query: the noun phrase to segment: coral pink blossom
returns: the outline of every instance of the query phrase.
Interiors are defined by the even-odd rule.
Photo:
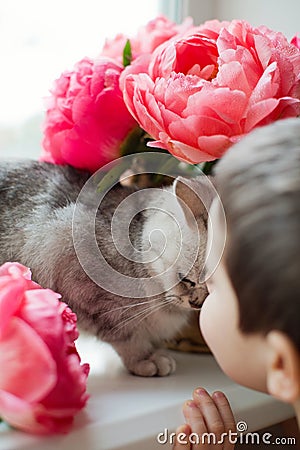
[[[32,281],[29,269],[17,263],[7,263],[0,267],[0,385],[0,416],[11,425],[25,431],[35,433],[44,433],[67,432],[70,428],[74,415],[85,406],[88,397],[86,393],[86,380],[89,369],[87,364],[81,365],[74,341],[78,336],[76,325],[76,317],[66,305],[59,301],[59,295],[48,289],[43,289],[37,284]]]
[[[93,172],[109,162],[119,157],[121,144],[137,124],[125,106],[119,86],[119,76],[123,69],[122,65],[107,58],[95,61],[85,58],[76,65],[73,71],[63,73],[56,82],[51,92],[52,96],[48,100],[44,129],[43,148],[41,159],[43,161],[59,164],[69,164],[77,168],[86,169]]]
[[[186,18],[184,22],[179,25],[169,20],[163,16],[158,16],[158,17],[150,21],[144,26],[139,29],[136,36],[130,37],[123,34],[118,34],[114,39],[107,39],[101,53],[102,56],[107,56],[122,62],[123,50],[128,38],[130,41],[133,59],[142,54],[151,53],[160,45],[164,42],[175,36],[180,35],[188,30],[192,25],[192,18]]]
[[[154,51],[150,61],[144,64],[137,60],[123,72],[121,82],[126,105],[142,128],[156,140],[149,145],[167,150],[180,159],[193,163],[213,160],[222,156],[228,147],[254,128],[281,119],[298,115],[300,110],[300,51],[282,35],[264,27],[254,28],[244,21],[221,22],[210,21],[189,31],[179,38],[164,43]],[[144,69],[144,74],[134,68],[137,63]]]

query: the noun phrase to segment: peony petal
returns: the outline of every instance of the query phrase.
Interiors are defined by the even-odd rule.
[[[236,61],[231,61],[220,66],[219,71],[215,80],[215,86],[226,87],[232,90],[236,90],[244,92],[247,97],[249,97],[252,91],[252,88],[249,83],[245,68],[240,62]]]
[[[79,168],[84,168],[93,172],[102,166],[111,161],[119,156],[121,144],[131,130],[136,127],[137,123],[128,111],[124,103],[121,93],[118,88],[118,91],[110,90],[103,91],[98,97],[89,113],[84,116],[77,122],[65,141],[64,146],[64,157],[67,163]],[[116,126],[116,111],[118,111],[118,126]]]
[[[165,150],[169,150],[169,145],[168,147],[167,141],[165,142],[161,140],[156,140],[154,141],[150,141],[147,143],[147,147],[154,148],[162,149]]]
[[[221,21],[214,19],[213,20],[209,20],[204,23],[197,28],[199,32],[203,34],[211,39],[217,40],[218,37],[220,33],[223,28],[228,28],[231,22],[227,21]]]
[[[88,400],[89,396],[86,392],[86,383],[89,370],[88,364],[80,365],[80,359],[77,353],[73,354],[62,354],[58,363],[58,368],[59,370],[56,387],[40,402],[44,405],[46,409],[57,410],[66,410],[74,413],[83,408]]]
[[[63,150],[64,150],[64,146],[66,139],[70,134],[71,129],[67,129],[59,132],[57,132],[50,130],[46,132],[43,141],[43,148],[44,150],[41,155],[40,160],[47,162],[54,162],[57,164],[66,164],[67,162]]]
[[[157,127],[162,128],[162,115],[161,111],[162,105],[159,100],[159,98],[151,93],[146,91],[143,96],[142,103],[143,101],[143,105],[147,105],[147,115],[151,117],[151,118],[157,125]],[[140,113],[139,116],[140,118]]]
[[[34,329],[35,333],[43,340],[52,354],[55,355],[57,348],[61,347],[64,343],[63,336],[63,323],[60,313],[59,315],[60,305],[60,295],[48,289],[27,290],[24,294],[24,301],[21,310],[18,315],[21,319]]]
[[[248,111],[244,129],[246,133],[250,131],[262,121],[270,114],[273,112],[279,103],[279,99],[269,98],[271,99],[264,100],[253,105]]]
[[[171,154],[172,154],[181,160],[189,163],[196,164],[200,162],[207,161],[211,161],[217,158],[212,155],[210,155],[205,152],[201,151],[199,148],[195,148],[187,145],[179,141],[169,140],[169,150]]]
[[[272,51],[273,49],[270,40],[265,37],[266,36],[259,35],[255,35],[254,37],[255,49],[258,57],[264,71],[266,69],[270,62],[271,57],[273,52]]]
[[[279,115],[277,115],[275,120],[279,118],[296,117],[300,116],[300,99],[293,98],[289,97],[284,97],[280,99],[279,100],[279,104],[276,109],[275,112]]]
[[[175,68],[176,60],[176,49],[175,42],[172,42],[167,46],[159,53],[158,53],[156,58],[153,58],[149,65],[149,73],[152,79],[155,80],[159,77],[163,78],[167,78]]]
[[[131,100],[131,107],[135,112],[135,116],[140,126],[148,132],[151,136],[155,138],[158,136],[158,132],[162,129],[162,120],[160,110],[157,103],[156,99],[153,94],[154,83],[149,84],[150,77],[138,77],[142,81],[141,85],[136,85],[134,88],[133,98]]]
[[[154,88],[154,83],[151,79],[147,74],[141,74],[137,75],[131,75],[127,76],[124,80],[124,88],[123,95],[124,101],[128,109],[134,118],[138,121],[137,113],[135,109],[134,103],[136,99],[136,97],[140,97],[140,92],[153,92]]]
[[[91,114],[91,113],[94,109],[94,100],[90,95],[87,89],[83,89],[74,99],[72,110],[72,122],[75,123],[82,119],[81,118]]]
[[[12,426],[27,432],[34,433],[45,433],[45,428],[41,425],[36,422],[35,413],[37,408],[38,409],[42,407],[35,406],[23,400],[8,392],[4,391],[0,389],[0,415],[2,418],[4,420]]]
[[[289,97],[280,98],[277,106],[270,115],[267,116],[265,120],[260,123],[260,125],[264,125],[279,119],[282,119],[290,117],[296,117],[300,115],[300,100],[293,98]]]
[[[15,278],[22,277],[27,280],[31,280],[31,273],[30,269],[17,262],[7,262],[0,266],[0,276],[7,275],[9,275]]]
[[[277,63],[274,62],[265,70],[258,82],[250,97],[249,102],[250,107],[255,104],[262,101],[276,96],[278,92],[279,84],[279,80],[278,78],[279,74],[277,70]]]
[[[185,117],[196,114],[206,116],[211,109],[214,113],[211,117],[226,122],[226,126],[233,126],[240,121],[245,114],[248,103],[248,98],[244,92],[237,90],[233,90],[226,88],[208,85],[205,85],[202,90],[193,95],[188,99],[187,106],[182,115]],[[226,132],[224,131],[216,134],[234,134],[230,131]],[[208,132],[204,133],[208,135],[212,134],[208,128]]]
[[[21,277],[14,279],[10,276],[2,275],[0,278],[0,340],[6,331],[6,329],[12,317],[18,310],[21,304],[23,297],[24,290],[26,287],[26,280]]]
[[[170,124],[176,121],[181,120],[180,116],[177,114],[167,109],[166,109],[164,105],[161,105],[161,114],[163,122],[163,126],[165,130],[169,132],[169,128]]]
[[[0,415],[7,423],[16,428],[26,432],[38,434],[63,433],[67,433],[69,431],[73,421],[73,415],[78,411],[70,410],[63,410],[57,411],[47,410],[43,405],[36,403],[29,403],[11,394],[0,389]]]
[[[211,136],[200,136],[198,139],[198,145],[202,152],[207,152],[208,155],[213,155],[214,159],[219,158],[223,155],[228,148],[233,142],[233,139],[230,137],[222,135],[215,135]]]
[[[291,40],[291,45],[292,43],[295,47],[296,45],[296,48],[300,50],[300,38],[298,36],[298,32]]]
[[[59,303],[59,309],[58,313],[61,315],[63,322],[65,330],[65,332],[69,340],[69,342],[73,344],[74,341],[78,338],[79,334],[78,330],[77,329],[77,318],[76,314],[72,312],[72,311],[67,304],[61,301]]]
[[[172,140],[181,141],[192,147],[197,147],[198,136],[213,135],[231,135],[231,127],[224,122],[220,120],[211,117],[205,116],[200,116],[192,115],[186,118],[181,119],[176,122],[172,122],[169,126],[170,135]]]
[[[147,108],[138,98],[134,98],[134,105],[137,112],[137,120],[142,129],[146,130],[149,135],[153,138],[155,139],[158,137],[158,133],[162,130],[162,125],[158,122],[152,117],[150,115]]]
[[[181,115],[186,107],[189,98],[201,90],[205,81],[194,76],[186,76],[179,74],[174,73],[166,80],[162,79],[156,80],[155,84],[155,88],[153,94],[157,100],[161,103],[165,105],[166,109],[173,111],[177,115]]]
[[[120,142],[111,134],[103,135],[101,140],[99,136],[99,124],[95,117],[88,117],[81,120],[79,124],[75,126],[66,139],[64,147],[64,156],[67,163],[75,167],[88,170],[92,172],[96,171],[100,167],[118,157],[119,153]],[[84,153],[82,150],[84,147]]]
[[[39,400],[42,396],[46,395],[54,386],[57,380],[56,365],[48,348],[42,340],[34,330],[19,318],[15,317],[10,322],[0,342],[0,367],[6,368],[0,372],[0,389],[4,390],[25,400],[30,402]]]
[[[188,146],[193,147],[197,147],[197,138],[199,134],[203,129],[201,125],[201,119],[204,117],[199,117],[194,115],[184,119],[180,118],[175,121],[171,122],[168,127],[168,131],[169,139],[176,141],[184,142]]]
[[[224,57],[224,54],[228,54],[226,52],[228,49],[230,52],[229,54],[233,56],[234,55],[236,50],[237,50],[237,44],[236,37],[229,31],[228,27],[223,27],[220,31],[217,37],[217,46],[219,54],[221,61]]]
[[[255,87],[263,71],[260,66],[258,66],[252,54],[248,48],[239,47],[235,50],[230,48],[223,52],[220,52],[219,65],[221,71],[222,64],[228,64],[232,62],[239,62],[242,67],[244,68],[244,72],[247,78],[247,82],[252,90]]]

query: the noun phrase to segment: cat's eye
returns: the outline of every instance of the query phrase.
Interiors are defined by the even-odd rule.
[[[195,287],[196,285],[196,283],[184,276],[185,275],[179,272],[178,275],[180,281],[186,283],[188,283],[191,287]]]

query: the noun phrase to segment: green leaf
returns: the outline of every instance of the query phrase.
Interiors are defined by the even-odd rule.
[[[215,165],[218,161],[218,159],[215,160],[202,163],[202,167],[199,165],[202,171],[205,175],[209,175],[212,174],[213,169]]]
[[[120,147],[120,155],[123,156],[135,153],[145,152],[150,150],[147,146],[146,137],[147,136],[144,130],[137,126],[130,132],[128,134],[122,143]]]
[[[132,58],[132,52],[130,40],[128,39],[124,47],[123,52],[123,63],[124,67],[126,67],[131,64]]]

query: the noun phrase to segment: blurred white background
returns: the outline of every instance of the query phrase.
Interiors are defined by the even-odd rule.
[[[40,151],[41,125],[44,110],[43,101],[54,81],[64,71],[73,67],[74,63],[86,56],[96,56],[100,51],[106,37],[113,37],[120,32],[134,34],[137,28],[158,14],[159,0],[144,1],[134,0],[119,1],[86,0],[82,2],[67,0],[0,0],[0,50],[1,58],[0,91],[0,157],[23,155],[37,157]]]

